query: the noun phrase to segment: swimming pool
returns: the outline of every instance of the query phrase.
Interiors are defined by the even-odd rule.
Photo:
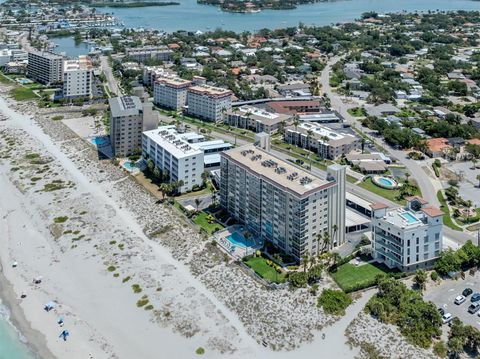
[[[127,170],[131,172],[135,170],[137,168],[135,164],[135,163],[128,161],[126,161],[123,165],[123,167]]]
[[[103,146],[109,143],[109,138],[107,137],[96,137],[91,139],[91,143],[97,146]]]
[[[415,215],[410,212],[405,212],[400,215],[409,223],[409,224],[414,223],[420,220],[415,216]]]
[[[234,245],[236,245],[242,247],[250,247],[255,245],[255,243],[252,239],[248,239],[244,237],[241,233],[237,232],[234,232],[226,237],[227,240]]]
[[[398,187],[398,183],[394,179],[386,177],[380,176],[377,176],[373,177],[373,182],[378,186],[382,188],[389,189],[394,189]]]

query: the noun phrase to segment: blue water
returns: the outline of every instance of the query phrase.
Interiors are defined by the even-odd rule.
[[[123,165],[124,168],[131,172],[137,168],[133,162],[126,161]]]
[[[228,30],[241,31],[254,31],[263,28],[280,28],[290,26],[297,26],[300,22],[306,25],[327,25],[342,22],[351,21],[360,17],[362,13],[373,10],[380,13],[408,11],[447,10],[480,10],[480,3],[470,0],[345,0],[322,2],[298,6],[296,10],[266,10],[259,13],[245,14],[223,12],[212,6],[197,4],[196,0],[177,0],[181,4],[177,6],[153,7],[140,9],[136,8],[99,8],[98,11],[112,13],[122,21],[126,27],[151,28],[172,32],[178,30],[202,31],[213,30],[218,27]]]
[[[15,329],[9,322],[7,312],[0,304],[0,359],[33,359],[34,356],[27,347],[21,340],[19,334]]]
[[[73,37],[66,36],[68,37],[64,37],[52,38],[50,40],[59,46],[54,48],[54,52],[59,53],[65,53],[67,57],[73,58],[77,57],[81,55],[86,55],[90,52],[91,45],[87,44],[88,43],[83,42],[76,44]]]
[[[100,147],[108,144],[109,142],[109,138],[107,137],[96,137],[92,139],[91,138],[91,143],[95,145]]]
[[[406,212],[402,214],[402,217],[406,219],[409,224],[411,223],[415,223],[415,222],[419,221],[418,218],[411,213],[410,212]]]
[[[391,187],[392,189],[395,185],[393,181],[387,178],[383,177],[382,177],[378,179],[378,181],[379,183],[386,187]]]
[[[246,239],[243,235],[237,232],[235,232],[230,235],[226,237],[232,244],[242,247],[250,247],[254,245],[255,243],[254,241],[250,239]]]

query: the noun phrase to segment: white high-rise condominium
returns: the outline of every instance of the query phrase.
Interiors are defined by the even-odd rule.
[[[168,177],[170,182],[182,181],[183,185],[177,190],[180,192],[191,190],[193,186],[202,184],[202,174],[204,170],[204,152],[177,135],[175,130],[167,126],[153,130],[144,132],[142,136],[142,155],[152,160],[157,167]]]
[[[155,80],[154,86],[154,103],[160,106],[172,109],[179,111],[185,106],[187,98],[187,90],[192,85],[190,81],[177,78],[167,78],[163,77]]]
[[[318,254],[326,232],[330,237],[330,248],[345,243],[345,167],[336,165],[329,167],[329,174],[326,180],[321,179],[302,169],[278,158],[252,145],[246,145],[222,153],[220,197],[222,207],[236,220],[245,224],[252,234],[272,243],[282,251],[300,261],[303,254]]]
[[[200,85],[198,86],[193,86],[188,89],[187,96],[188,114],[208,121],[219,122],[223,120],[227,115],[227,111],[231,109],[231,102],[232,92],[226,89],[205,85]]]
[[[372,205],[372,233],[374,256],[377,260],[383,261],[388,267],[395,267],[403,271],[412,271],[419,268],[432,266],[442,249],[443,212],[437,208],[428,206],[428,202],[418,196],[407,198],[407,205],[403,208],[389,210],[387,204],[377,203]]]
[[[64,63],[64,71],[63,76],[64,80],[63,87],[63,96],[67,98],[86,97],[90,98],[92,95],[92,89],[93,73],[91,59],[87,56],[79,56],[79,58],[75,60],[66,60]]]

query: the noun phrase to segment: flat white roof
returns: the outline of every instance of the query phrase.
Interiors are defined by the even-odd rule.
[[[346,227],[349,227],[363,225],[367,225],[370,223],[370,219],[359,214],[352,210],[347,207],[346,210],[346,219],[345,224],[346,222]]]
[[[177,158],[181,158],[188,157],[195,155],[203,155],[203,151],[194,147],[189,143],[181,138],[177,135],[173,134],[172,131],[167,128],[159,128],[154,130],[148,131],[143,132],[143,135],[148,137],[148,138],[167,151],[173,156]]]

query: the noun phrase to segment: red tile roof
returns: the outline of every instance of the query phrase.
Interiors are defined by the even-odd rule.
[[[377,202],[370,205],[370,206],[372,210],[376,210],[388,208],[389,206],[385,204],[380,202]]]
[[[439,209],[434,207],[425,207],[427,208],[422,208],[422,211],[427,215],[431,217],[443,216],[444,213]]]
[[[412,202],[410,201],[416,200],[418,201],[423,205],[428,203],[428,201],[427,201],[421,197],[419,196],[409,196],[411,197],[406,197],[407,202]]]

